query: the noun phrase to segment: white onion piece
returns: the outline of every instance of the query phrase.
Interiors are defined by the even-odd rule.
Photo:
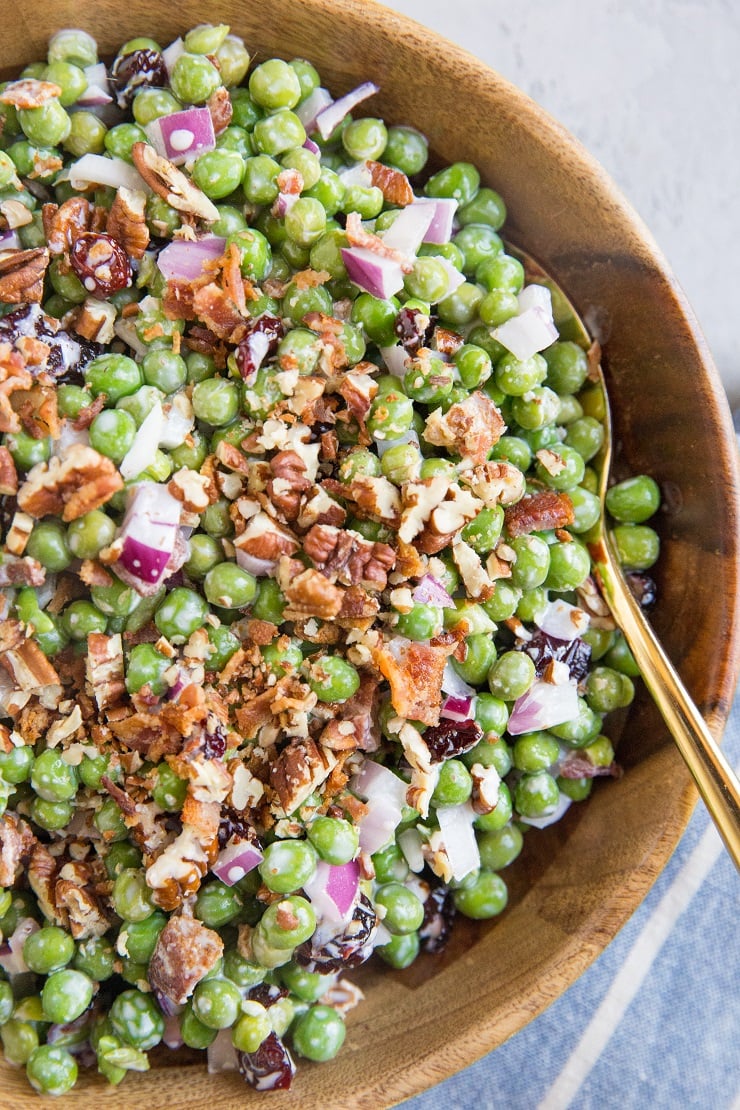
[[[102,88],[106,88],[108,83],[108,75],[106,67],[103,62],[99,62],[84,67],[84,72],[89,86],[96,85]]]
[[[295,113],[299,118],[308,134],[315,130],[317,115],[333,103],[333,98],[327,89],[319,86],[312,91],[295,109]]]
[[[469,802],[463,804],[437,808],[437,816],[446,852],[454,879],[458,881],[480,867],[480,856],[473,826],[476,815]]]
[[[365,162],[359,162],[349,167],[338,172],[338,176],[346,187],[356,186],[367,188],[372,185],[372,173]]]
[[[389,247],[411,257],[415,256],[431,223],[434,213],[433,207],[421,204],[411,204],[400,211],[389,228],[381,236],[384,243]]]
[[[506,321],[492,331],[491,335],[518,359],[524,361],[546,348],[558,339],[558,333],[551,316],[539,305],[534,305]]]
[[[465,276],[447,259],[437,255],[436,260],[444,269],[448,278],[448,287],[445,296],[451,295],[461,285],[466,281]]]
[[[417,828],[411,827],[400,833],[397,838],[397,842],[404,856],[409,867],[414,873],[422,872],[425,862],[422,850],[422,846],[423,840]]]
[[[176,62],[180,56],[185,53],[185,46],[182,38],[178,37],[167,47],[163,50],[161,55],[166,67],[169,76],[171,77],[172,71]]]
[[[350,787],[354,793],[368,801],[377,798],[392,800],[400,810],[406,802],[407,783],[387,768],[370,759],[365,759],[360,770],[353,777],[350,783]]]
[[[181,240],[174,241],[162,250],[157,257],[157,265],[166,280],[177,280],[192,281],[200,277],[205,263],[220,258],[224,251],[226,240],[222,237],[210,235],[195,241]]]
[[[77,100],[76,105],[85,107],[105,105],[112,102],[113,98],[107,91],[109,86],[107,70],[104,63],[100,62],[83,68],[87,81],[87,87]]]
[[[236,1050],[233,1044],[230,1029],[221,1029],[207,1050],[207,1068],[209,1074],[215,1074],[226,1071],[238,1071],[238,1060]]]
[[[448,695],[445,699],[440,711],[440,717],[458,722],[464,722],[473,719],[476,698],[466,697],[459,697],[452,695]]]
[[[433,206],[434,211],[428,228],[424,236],[423,242],[435,244],[443,244],[449,242],[453,228],[454,218],[458,205],[458,201],[452,198],[423,198],[414,202],[415,204]]]
[[[70,447],[75,444],[89,445],[89,429],[76,429],[71,421],[65,420],[62,426],[60,434],[58,438],[52,441],[52,454],[58,457],[63,458]]]
[[[542,631],[553,638],[569,642],[581,636],[588,629],[590,622],[590,617],[585,611],[560,599],[549,602],[540,620],[535,617],[535,622]]]
[[[268,577],[272,572],[277,564],[276,561],[257,558],[251,555],[235,545],[235,558],[237,563],[242,569],[247,571],[256,577]]]
[[[410,444],[418,449],[420,445],[418,432],[413,427],[401,436],[392,440],[386,440],[378,439],[375,444],[380,458],[382,458],[386,451],[394,447]]]
[[[324,141],[328,140],[335,129],[342,121],[350,111],[365,100],[379,91],[379,86],[371,82],[364,82],[348,93],[319,111],[315,118],[315,125]],[[304,124],[307,131],[310,129]]]
[[[342,925],[351,919],[357,899],[360,875],[359,866],[356,860],[343,865],[332,865],[320,859],[312,876],[303,887],[318,917],[324,922]]]
[[[406,371],[406,363],[410,356],[402,345],[398,344],[391,346],[381,347],[380,352],[388,372],[401,379],[402,379]]]
[[[156,402],[139,427],[135,435],[131,446],[121,462],[119,469],[123,479],[128,480],[142,473],[154,463],[162,432],[164,418],[161,404]]]
[[[517,299],[519,307],[519,314],[533,307],[540,307],[552,318],[552,297],[550,289],[545,286],[537,284],[529,284],[523,288],[521,292],[517,295]]]
[[[571,799],[561,791],[557,805],[551,813],[538,817],[525,817],[518,814],[518,819],[523,823],[542,829],[560,820],[571,805]]]
[[[46,579],[42,585],[36,588],[37,602],[40,610],[43,611],[52,599],[56,591],[57,575],[47,573]]]
[[[454,669],[449,659],[445,664],[441,685],[442,691],[446,694],[462,698],[466,697],[473,698],[476,693],[475,689],[463,680],[460,676]]]
[[[368,812],[359,820],[359,844],[361,849],[371,855],[385,847],[389,843],[402,819],[402,810],[393,799],[378,797],[368,799]]]
[[[425,574],[420,579],[412,593],[413,601],[424,604],[429,603],[443,607],[454,607],[454,600],[448,592],[432,574]]]
[[[11,976],[27,973],[29,969],[23,957],[23,947],[26,939],[41,928],[33,918],[25,917],[19,920],[13,932],[7,939],[7,944],[10,949],[9,953],[0,956],[0,966]]]
[[[204,153],[216,149],[216,139],[211,115],[207,107],[192,107],[160,117],[145,126],[145,130],[148,138],[159,154],[170,160],[174,165],[179,165]]]
[[[159,438],[159,446],[172,450],[182,445],[186,437],[192,430],[195,423],[195,419],[190,401],[184,394],[176,394],[171,403],[164,405],[164,418]]]
[[[219,854],[215,862],[211,867],[211,871],[227,886],[232,886],[243,878],[263,861],[263,853],[255,844],[250,841],[231,841]]]
[[[119,158],[93,154],[85,154],[68,168],[68,177],[73,189],[82,190],[91,184],[107,186],[117,189],[123,187],[135,190],[150,192],[149,188],[134,167]]]
[[[380,299],[388,299],[403,288],[404,276],[401,266],[398,262],[362,247],[341,248],[342,257],[349,279],[363,290]]]
[[[578,695],[576,686],[568,682],[556,685],[542,680],[535,680],[531,687],[514,704],[507,726],[510,735],[518,735],[532,731],[546,730],[576,717],[578,713]]]
[[[114,331],[117,337],[123,341],[139,358],[144,358],[149,351],[149,347],[140,340],[137,333],[134,320],[130,318],[123,319],[119,318],[114,325]]]

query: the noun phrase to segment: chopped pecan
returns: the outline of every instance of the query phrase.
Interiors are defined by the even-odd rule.
[[[121,637],[119,633],[109,636],[102,633],[89,633],[87,640],[86,671],[87,679],[99,710],[103,710],[121,700],[125,691],[123,650]]]
[[[24,552],[34,526],[33,519],[27,514],[20,512],[15,512],[6,536],[5,547],[10,553],[17,556],[22,556]],[[35,560],[31,560],[31,566],[27,566],[24,575],[31,573],[38,579],[45,572],[39,563],[33,567]],[[0,562],[0,580],[2,579],[5,562]],[[9,585],[13,576],[13,572],[7,575]],[[41,584],[38,580],[35,584]]]
[[[103,936],[110,927],[111,921],[106,917],[96,896],[90,889],[67,878],[61,878],[56,881],[54,890],[55,902],[58,912],[66,918],[71,935],[77,940]]]
[[[269,723],[273,718],[272,705],[275,693],[273,687],[253,697],[242,706],[236,709],[235,714],[239,733],[246,740],[251,740],[255,738],[261,727]]]
[[[55,885],[58,868],[57,861],[44,844],[36,842],[33,847],[29,864],[26,872],[30,886],[36,895],[40,907],[46,918],[53,923],[59,925],[66,925],[66,917],[57,907],[55,901]]]
[[[370,409],[373,400],[377,393],[378,388],[377,383],[369,374],[358,368],[368,364],[359,364],[354,369],[343,375],[338,391],[345,400],[350,411],[362,428]]]
[[[47,248],[38,247],[29,249],[7,250],[0,257],[0,300],[10,304],[33,303],[40,303],[43,295],[44,276],[49,263],[49,252]]]
[[[45,570],[37,560],[27,556],[20,558],[16,556],[21,553],[0,556],[0,586],[41,586],[45,580]],[[9,534],[6,540],[6,546],[8,546],[11,538]],[[23,516],[24,514],[14,514]]]
[[[515,504],[505,508],[505,520],[507,531],[512,538],[536,531],[547,531],[573,523],[574,513],[572,502],[566,493],[552,490],[541,490],[531,495],[525,496]]]
[[[7,497],[12,497],[18,493],[18,472],[12,456],[7,447],[0,447],[0,496]]]
[[[118,740],[131,749],[137,751],[152,762],[158,762],[165,755],[174,754],[180,751],[183,742],[182,737],[176,729],[167,723],[157,714],[144,712],[131,715],[120,720],[109,722],[109,727]]]
[[[317,746],[309,737],[299,741],[295,741],[285,748],[270,765],[270,784],[277,794],[283,813],[288,815],[304,802],[309,795],[324,783],[337,763],[337,757],[330,751]]]
[[[17,689],[41,695],[46,691],[57,691],[61,695],[61,685],[58,673],[34,640],[26,639],[7,651],[0,657],[0,663],[11,676]]]
[[[472,787],[471,804],[476,813],[483,814],[492,812],[498,803],[500,778],[495,766],[485,766],[479,763],[474,763],[471,769]]]
[[[506,425],[494,403],[486,394],[476,391],[463,401],[454,403],[444,415],[441,409],[434,410],[426,420],[424,437],[430,444],[451,448],[458,455],[475,465],[484,464],[492,448],[504,432]]]
[[[64,460],[54,455],[49,461],[35,464],[18,492],[18,505],[36,519],[51,514],[62,517],[67,523],[103,505],[116,492],[123,487],[123,479],[112,461],[87,445],[73,444],[66,450]]]
[[[232,102],[227,88],[221,85],[211,94],[206,103],[212,122],[215,136],[220,135],[230,124],[233,113]]]
[[[218,934],[193,917],[177,915],[171,917],[160,934],[149,963],[148,978],[152,987],[161,992],[175,1004],[183,1004],[189,998],[198,982],[217,964],[223,952],[223,942]]]
[[[394,206],[404,207],[413,203],[414,199],[414,193],[407,176],[399,170],[375,161],[369,160],[365,163],[371,174],[372,186],[380,189],[386,202]]]
[[[179,212],[191,215],[207,222],[216,222],[219,217],[218,209],[193,182],[170,161],[156,153],[154,148],[143,142],[133,143],[132,152],[133,162],[140,175],[149,187]]]
[[[57,406],[57,393],[54,387],[36,383],[28,390],[22,393],[16,392],[11,403],[18,416],[25,431],[35,439],[59,438],[61,427]]]
[[[31,109],[40,107],[50,100],[57,98],[62,95],[62,89],[54,83],[33,78],[24,78],[9,83],[0,94],[0,103],[11,105],[17,109]]]
[[[14,885],[18,871],[22,864],[28,857],[36,843],[36,839],[29,825],[21,818],[11,812],[7,812],[0,820],[0,886],[6,888]]]
[[[0,343],[0,432],[8,432],[15,433],[21,430],[20,420],[11,403],[11,397],[16,393],[23,394],[33,386],[33,377],[26,367],[19,351],[13,350],[8,343]]]
[[[320,572],[311,567],[284,583],[283,588],[288,604],[284,612],[284,618],[288,620],[301,619],[312,616],[327,620],[337,616],[342,607],[343,591],[332,583]]]
[[[307,465],[303,458],[294,450],[284,450],[278,452],[270,461],[270,467],[273,477],[267,483],[268,493],[273,504],[283,515],[288,522],[296,520],[300,511],[302,496],[313,484],[306,475]]]
[[[59,206],[51,203],[42,206],[42,221],[47,245],[52,255],[66,254],[78,236],[89,230],[92,216],[92,206],[85,197],[71,197]]]
[[[132,190],[122,185],[118,190],[108,214],[106,229],[108,234],[119,242],[131,259],[141,259],[148,247],[150,236],[145,214],[146,196],[143,190]]]
[[[205,840],[186,824],[175,840],[167,846],[148,868],[146,873],[147,883],[152,890],[155,903],[167,911],[175,910],[187,896],[196,892],[204,875],[217,855],[219,839]]]
[[[216,497],[210,481],[207,477],[187,468],[182,468],[173,475],[168,484],[168,490],[171,495],[183,503],[185,510],[192,513],[202,513]]]
[[[463,337],[457,333],[437,325],[434,330],[433,337],[434,348],[441,353],[451,357],[456,353],[464,342]]]
[[[299,543],[290,531],[264,512],[259,512],[248,521],[246,528],[234,541],[234,546],[254,558],[273,562],[284,555],[292,555],[299,549]]]
[[[498,504],[509,505],[517,501],[522,497],[525,487],[524,477],[519,468],[508,462],[488,461],[470,470],[463,471],[459,478],[491,509]]]
[[[278,627],[270,621],[254,619],[247,621],[247,634],[249,642],[259,645],[264,645],[271,644],[277,637],[279,633]]]
[[[327,576],[347,586],[359,585],[379,592],[386,588],[388,572],[395,566],[395,551],[387,544],[365,540],[359,533],[347,530],[340,530],[327,525],[315,524],[304,537],[303,547],[318,569]]]
[[[494,585],[482,563],[481,558],[471,546],[458,537],[452,545],[452,551],[453,559],[460,573],[468,595],[475,600],[488,600],[494,591]]]
[[[327,491],[353,503],[356,507],[356,515],[362,519],[370,519],[387,524],[392,527],[398,527],[401,515],[401,498],[397,489],[387,478],[360,474],[355,476],[349,484],[327,478],[321,485]]]
[[[114,326],[117,314],[114,304],[88,296],[75,318],[73,326],[76,333],[86,339],[104,344],[110,343],[115,337]]]

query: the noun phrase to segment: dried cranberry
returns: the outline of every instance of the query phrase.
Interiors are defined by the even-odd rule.
[[[233,839],[237,841],[249,840],[259,847],[259,841],[254,831],[245,818],[243,814],[227,806],[222,806],[221,815],[221,820],[218,833],[219,847],[224,848],[229,841]]]
[[[219,722],[209,722],[203,737],[203,752],[205,759],[221,758],[225,754],[227,745],[226,733]]]
[[[101,233],[85,232],[76,238],[70,250],[70,260],[72,267],[87,291],[99,297],[107,297],[131,284],[132,273],[131,266],[127,253],[118,241],[111,236]]]
[[[365,895],[361,895],[351,919],[343,932],[336,935],[320,946],[314,947],[311,940],[305,942],[295,950],[295,960],[310,971],[325,974],[358,966],[367,960],[372,952],[371,940],[377,924],[377,916],[371,904]]]
[[[259,1002],[263,1007],[268,1008],[289,995],[289,989],[264,982],[249,989],[247,995],[248,999]]]
[[[455,909],[452,892],[445,885],[439,885],[431,890],[424,904],[424,917],[419,933],[423,949],[431,953],[437,953],[443,950],[449,939],[455,915]]]
[[[404,308],[399,311],[395,319],[394,330],[405,350],[414,355],[420,347],[427,346],[434,332],[434,325],[433,318],[413,309]]]
[[[248,1084],[258,1091],[289,1089],[296,1070],[295,1065],[287,1049],[275,1032],[271,1032],[256,1051],[251,1053],[237,1051],[238,1068]]]
[[[282,320],[268,312],[264,312],[255,319],[247,323],[247,333],[236,348],[236,363],[242,378],[251,384],[265,359],[274,355],[285,331]]]
[[[443,718],[438,725],[427,728],[423,734],[423,741],[430,751],[432,758],[432,763],[438,763],[450,758],[463,754],[471,749],[478,743],[482,736],[482,729],[473,719],[459,722]]]
[[[570,751],[560,765],[558,772],[561,777],[569,779],[593,778],[603,776],[620,777],[622,773],[620,766],[615,761],[607,766],[598,766],[592,763],[587,756],[577,751]]]
[[[654,605],[657,599],[657,587],[655,581],[648,574],[634,572],[627,575],[627,580],[633,595],[638,602],[641,608],[648,609]]]
[[[579,637],[570,642],[555,638],[538,629],[523,646],[523,650],[533,659],[537,675],[542,675],[551,661],[563,662],[568,666],[571,678],[579,682],[586,677],[591,654],[591,647]]]
[[[13,310],[0,319],[0,342],[14,343],[20,337],[29,336],[41,339],[50,348],[45,370],[59,384],[83,384],[84,379],[82,371],[92,359],[103,353],[104,347],[100,344],[71,335],[60,326],[57,320],[46,315],[39,304],[25,304]]]
[[[111,70],[111,79],[116,90],[116,98],[118,106],[123,109],[130,106],[137,92],[144,87],[165,87],[169,81],[164,59],[159,52],[147,48],[137,50],[117,58]]]

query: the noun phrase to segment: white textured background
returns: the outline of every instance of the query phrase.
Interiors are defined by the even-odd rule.
[[[575,134],[603,165],[650,228],[698,316],[733,405],[740,406],[740,66],[740,0],[384,0],[388,6],[415,19],[469,50],[526,92]]]

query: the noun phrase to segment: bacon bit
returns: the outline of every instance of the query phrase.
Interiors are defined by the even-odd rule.
[[[463,337],[457,333],[437,325],[434,330],[433,340],[435,348],[437,351],[450,357],[454,355],[464,343]]]
[[[272,643],[279,636],[279,631],[278,626],[269,621],[252,619],[247,622],[246,628],[247,632],[247,639],[252,643],[259,645],[267,645]]]
[[[442,675],[448,657],[454,650],[454,645],[434,645],[417,642],[402,643],[397,657],[385,643],[371,649],[373,661],[390,685],[392,705],[400,717],[430,725],[437,725],[440,716]]]
[[[147,974],[151,986],[179,1005],[184,1004],[190,996],[198,982],[216,966],[223,952],[223,942],[218,934],[205,926],[195,918],[181,914],[170,918],[160,934],[150,960]]]
[[[237,243],[231,243],[221,261],[222,265],[223,287],[224,291],[238,309],[240,314],[244,315],[246,311],[245,283],[241,274],[239,249]]]
[[[284,169],[276,176],[276,183],[281,194],[296,196],[300,194],[304,186],[304,181],[300,172],[294,169]]]
[[[204,323],[217,338],[228,341],[232,344],[238,343],[246,331],[246,324],[244,318],[234,307],[231,297],[215,283],[210,283],[196,290],[192,303],[195,316]]]
[[[492,448],[504,432],[506,425],[494,402],[480,391],[476,391],[463,401],[453,404],[444,415],[439,408],[427,417],[424,437],[430,444],[452,448],[461,457],[476,465],[485,463]]]
[[[509,536],[513,538],[536,531],[545,531],[566,526],[574,522],[574,513],[572,501],[566,493],[550,490],[543,490],[524,497],[514,505],[505,508],[505,523]]]
[[[224,86],[220,86],[211,94],[206,103],[207,108],[210,113],[215,135],[220,135],[231,123],[233,112],[232,103],[228,91]]]
[[[404,207],[413,203],[414,195],[411,185],[407,176],[399,170],[385,165],[376,161],[368,160],[364,163],[370,171],[372,186],[380,189],[386,202],[395,206]]]
[[[298,272],[293,275],[292,281],[300,290],[321,286],[331,279],[331,275],[326,271],[317,271],[309,268]],[[322,315],[317,313],[311,315]]]
[[[8,104],[20,110],[38,108],[50,100],[60,97],[62,93],[61,87],[51,82],[28,78],[10,82],[0,94],[0,103]]]
[[[351,246],[363,247],[382,257],[386,257],[399,264],[404,273],[410,273],[413,269],[413,262],[401,252],[388,246],[380,236],[369,232],[363,227],[360,215],[356,212],[351,212],[347,215],[346,224],[346,230],[348,241]]]
[[[107,396],[101,393],[87,406],[80,410],[79,414],[72,423],[74,430],[84,430],[89,428],[95,418],[102,410],[105,407]]]
[[[15,464],[9,449],[5,446],[0,446],[0,495],[5,496],[13,496],[17,493],[18,485],[18,479]]]
[[[131,749],[140,753],[148,760],[155,763],[161,760],[163,756],[176,754],[182,748],[182,737],[174,728],[166,724],[157,713],[138,712],[120,720],[109,722],[109,727],[118,740]]]

